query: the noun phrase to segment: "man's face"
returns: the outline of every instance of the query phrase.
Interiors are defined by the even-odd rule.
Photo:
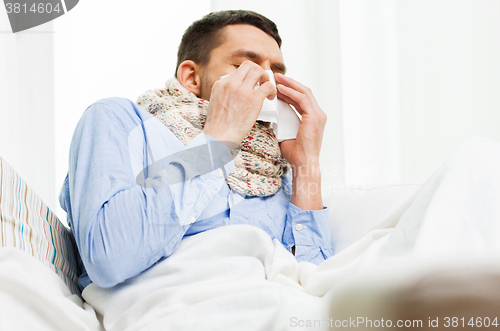
[[[201,68],[201,99],[210,100],[211,89],[214,83],[222,76],[234,73],[242,62],[249,60],[259,65],[265,70],[271,70],[276,73],[285,73],[285,66],[283,60],[282,54],[276,41],[270,36],[263,31],[253,26],[245,24],[240,24],[236,25],[229,25],[223,28],[222,32],[224,39],[223,43],[218,47],[212,50],[210,57],[209,63]]]

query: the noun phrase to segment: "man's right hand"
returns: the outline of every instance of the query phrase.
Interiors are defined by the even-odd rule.
[[[265,98],[274,99],[277,93],[276,89],[270,81],[268,75],[262,67],[250,61],[244,61],[234,74],[216,81],[212,87],[210,101],[207,112],[207,118],[203,132],[220,141],[229,141],[240,145],[256,121],[263,104]],[[260,86],[254,90],[258,82]]]

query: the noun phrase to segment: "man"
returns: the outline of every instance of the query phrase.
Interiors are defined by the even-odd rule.
[[[200,108],[209,100],[203,131],[184,146],[180,141],[184,136],[174,135],[176,122],[169,130],[150,114],[129,100],[114,98],[100,100],[86,110],[75,131],[70,150],[69,170],[59,198],[61,205],[68,213],[68,222],[75,237],[85,271],[79,279],[82,290],[92,282],[101,287],[110,287],[139,274],[160,260],[172,254],[182,238],[220,226],[234,224],[250,224],[261,228],[295,254],[298,261],[309,261],[317,264],[332,255],[329,231],[328,210],[323,207],[320,189],[319,155],[326,116],[317,104],[310,90],[292,79],[284,76],[285,67],[280,49],[281,41],[275,24],[261,15],[247,11],[228,11],[209,14],[188,28],[179,48],[176,76],[180,85],[175,91],[184,90],[193,98],[200,98]],[[276,192],[262,196],[241,196],[226,184],[225,179],[235,167],[227,144],[240,145],[253,127],[265,99],[277,97],[295,107],[303,117],[296,139],[282,141],[279,146],[284,157],[291,165],[292,171],[282,176],[283,184]],[[265,69],[275,72],[276,87],[271,84]],[[209,146],[208,156],[194,152],[199,146]],[[165,174],[156,185],[154,175]]]

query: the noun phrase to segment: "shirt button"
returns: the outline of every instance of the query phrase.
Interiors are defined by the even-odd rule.
[[[303,229],[303,225],[301,224],[297,224],[295,227],[295,228],[297,231],[301,231]]]
[[[192,224],[195,222],[196,218],[193,216],[192,216],[189,221],[191,225]]]
[[[237,205],[237,202],[234,200],[232,200],[233,205]]]
[[[223,177],[223,170],[220,168],[218,172],[219,177]]]

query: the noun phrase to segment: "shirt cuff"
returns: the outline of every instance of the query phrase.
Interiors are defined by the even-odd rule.
[[[290,202],[288,210],[286,231],[293,236],[295,242],[287,244],[287,249],[291,250],[291,246],[295,246],[295,256],[298,261],[308,261],[317,264],[332,256],[333,252],[331,242],[331,234],[329,216],[329,210],[325,207],[321,210],[303,210],[291,203]]]

